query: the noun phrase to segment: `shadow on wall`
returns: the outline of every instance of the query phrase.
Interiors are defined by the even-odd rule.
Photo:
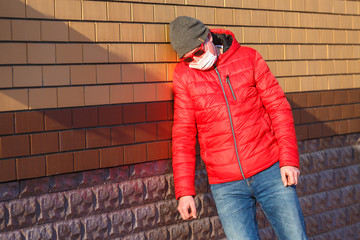
[[[8,156],[7,152],[19,151],[18,141],[13,141],[11,148],[5,149],[0,147],[0,159],[24,158],[62,152],[60,133],[53,131],[58,130],[69,133],[69,138],[80,139],[86,146],[74,150],[83,150],[112,147],[125,144],[135,144],[133,123],[139,124],[153,122],[137,129],[144,136],[142,142],[164,140],[157,137],[162,129],[156,121],[170,121],[172,114],[170,103],[172,99],[172,73],[177,58],[166,39],[165,24],[161,24],[163,31],[162,41],[158,41],[148,44],[134,35],[143,33],[142,24],[126,23],[126,36],[121,36],[120,21],[111,22],[93,21],[66,20],[65,13],[60,13],[59,18],[53,6],[47,6],[35,2],[36,9],[28,5],[25,9],[25,0],[8,1],[8,14],[3,8],[0,15],[12,18],[4,23],[9,25],[9,39],[0,44],[0,51],[8,56],[0,59],[3,70],[1,74],[8,77],[0,83],[0,99],[6,99],[0,106],[0,112],[11,114],[15,112],[15,121],[22,118],[23,122],[15,122],[20,127],[4,134],[5,137],[22,136],[26,133],[32,134],[21,148],[29,148],[18,155]],[[111,135],[116,135],[120,140],[113,142]],[[38,136],[41,141],[32,141]],[[95,144],[91,145],[86,141],[90,140]],[[15,16],[6,16],[15,12]],[[55,13],[55,17],[46,13]],[[94,166],[84,170],[100,167]],[[32,19],[24,19],[25,15]],[[147,137],[155,134],[155,138]],[[155,133],[151,127],[156,127]]]

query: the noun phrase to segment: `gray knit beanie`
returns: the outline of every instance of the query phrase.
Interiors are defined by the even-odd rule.
[[[170,23],[169,34],[172,47],[178,54],[180,58],[188,52],[194,49],[199,46],[204,42],[208,35],[209,29],[200,21],[194,18],[185,16],[178,17]]]

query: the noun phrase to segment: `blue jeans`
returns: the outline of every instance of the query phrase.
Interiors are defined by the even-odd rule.
[[[259,235],[257,222],[255,217],[256,207],[256,201],[259,202],[266,216],[279,240],[294,240],[307,239],[304,220],[300,205],[297,196],[295,186],[284,187],[280,176],[279,162],[269,168],[247,179],[243,180],[211,185],[211,189],[222,225],[228,240],[253,240],[260,239]]]

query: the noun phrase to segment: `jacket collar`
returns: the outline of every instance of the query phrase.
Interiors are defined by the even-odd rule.
[[[234,34],[231,31],[222,29],[210,29],[211,33],[219,36],[217,41],[221,40],[220,41],[225,47],[225,52],[222,54],[220,54],[216,63],[216,65],[220,65],[225,62],[240,48],[240,44],[237,41]],[[214,44],[219,44],[215,42]],[[231,44],[230,46],[225,46],[228,45]],[[223,35],[221,38],[220,35]],[[232,38],[232,43],[231,41]]]

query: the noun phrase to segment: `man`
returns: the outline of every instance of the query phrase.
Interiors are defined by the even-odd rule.
[[[210,30],[200,21],[191,17],[181,16],[170,23],[170,40],[181,61],[176,67],[173,79],[174,101],[173,150],[173,167],[176,197],[179,201],[178,210],[185,221],[196,218],[194,179],[195,175],[195,151],[196,135],[198,135],[201,156],[206,165],[209,181],[221,222],[228,239],[259,239],[258,228],[255,216],[255,202],[259,202],[279,239],[307,239],[303,217],[295,189],[299,175],[299,158],[292,114],[290,107],[281,88],[260,54],[251,48],[240,46],[233,33],[227,30],[217,29]]]

